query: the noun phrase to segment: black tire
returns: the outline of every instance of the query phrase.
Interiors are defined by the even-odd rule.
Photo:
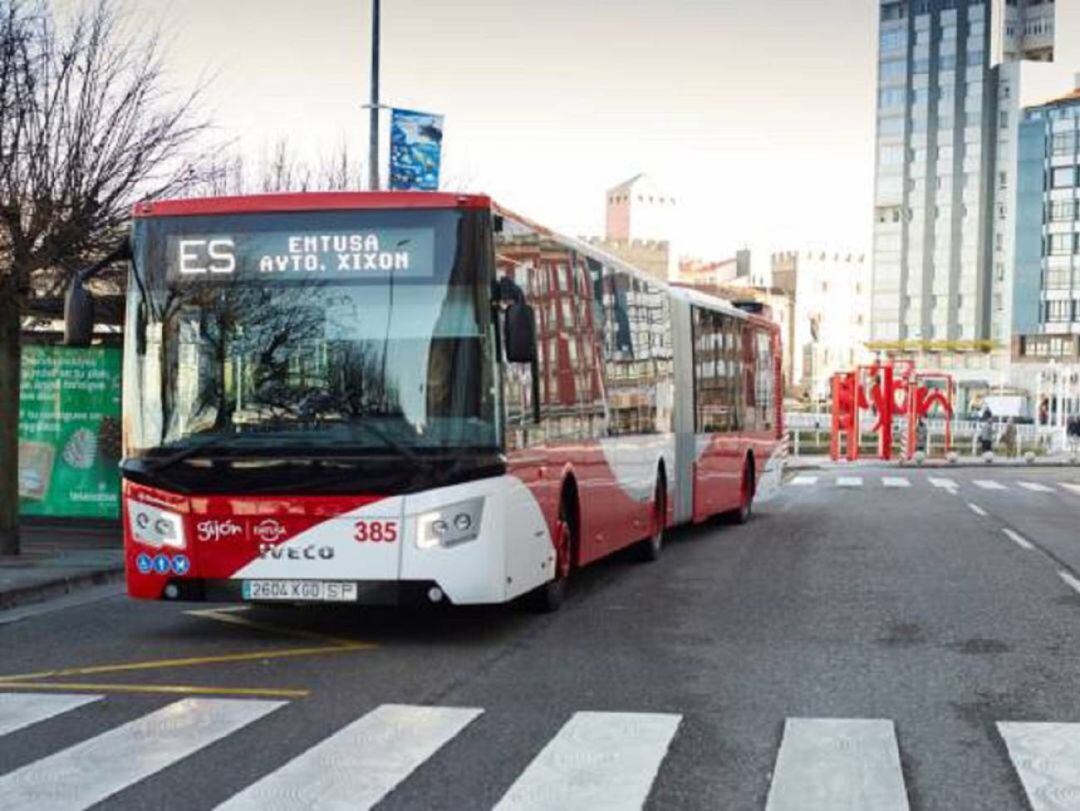
[[[643,562],[655,562],[661,557],[664,539],[667,510],[667,491],[665,479],[661,476],[657,482],[653,500],[654,510],[653,518],[654,522],[653,532],[651,536],[638,543],[638,559]]]
[[[565,601],[568,590],[569,572],[569,563],[563,572],[559,574],[560,563],[557,558],[555,562],[556,576],[551,580],[526,595],[524,601],[524,606],[533,613],[553,613],[559,610]],[[559,525],[565,525],[569,534],[569,552],[572,561],[573,552],[576,547],[576,521],[572,519],[570,507],[564,494],[559,511]]]
[[[731,515],[733,522],[739,525],[748,523],[752,517],[753,500],[755,493],[755,474],[754,465],[752,459],[746,462],[743,469],[741,489],[741,504]]]

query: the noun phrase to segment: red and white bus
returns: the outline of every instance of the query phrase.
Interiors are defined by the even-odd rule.
[[[499,603],[526,596],[548,610],[559,605],[573,570],[637,543],[646,559],[658,556],[666,528],[728,512],[746,521],[756,492],[779,483],[782,429],[779,331],[771,321],[694,291],[669,287],[587,244],[563,238],[477,196],[419,193],[344,193],[259,196],[146,203],[134,211],[125,337],[123,507],[128,592],[135,598],[176,600],[398,603],[402,602]],[[78,284],[69,297],[69,333],[77,336],[85,293]]]

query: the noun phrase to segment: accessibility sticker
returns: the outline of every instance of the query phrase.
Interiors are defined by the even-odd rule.
[[[161,575],[165,575],[169,573],[171,568],[171,563],[169,557],[164,554],[159,554],[154,557],[153,566],[155,572]]]
[[[154,565],[154,561],[152,557],[145,553],[140,553],[136,559],[136,567],[139,573],[144,575],[149,574],[153,571]]]
[[[184,576],[191,570],[191,564],[189,558],[185,555],[180,554],[173,557],[172,562],[172,571],[179,576]]]

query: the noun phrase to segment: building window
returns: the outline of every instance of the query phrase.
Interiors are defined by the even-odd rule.
[[[1053,134],[1051,142],[1051,154],[1056,156],[1061,155],[1071,155],[1075,153],[1077,145],[1077,135],[1075,131],[1063,132]]]
[[[1052,169],[1051,184],[1051,188],[1069,188],[1075,186],[1077,170],[1076,167],[1069,166],[1067,167],[1060,167]]]
[[[1054,256],[1071,255],[1074,251],[1075,235],[1071,234],[1051,234],[1048,239],[1048,255]]]
[[[1072,302],[1069,300],[1058,300],[1056,301],[1050,301],[1045,303],[1045,321],[1058,323],[1072,321]]]
[[[1072,221],[1076,218],[1077,204],[1075,200],[1063,200],[1059,201],[1051,201],[1049,209],[1049,220],[1055,222],[1067,222]]]

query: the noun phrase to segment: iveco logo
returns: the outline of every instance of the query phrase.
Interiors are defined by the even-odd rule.
[[[265,543],[275,543],[283,538],[286,534],[286,529],[281,523],[274,519],[265,519],[253,527],[252,531],[257,539]]]
[[[309,545],[301,547],[276,546],[271,544],[260,544],[259,558],[277,560],[328,560],[334,558],[335,552],[334,547]]]

